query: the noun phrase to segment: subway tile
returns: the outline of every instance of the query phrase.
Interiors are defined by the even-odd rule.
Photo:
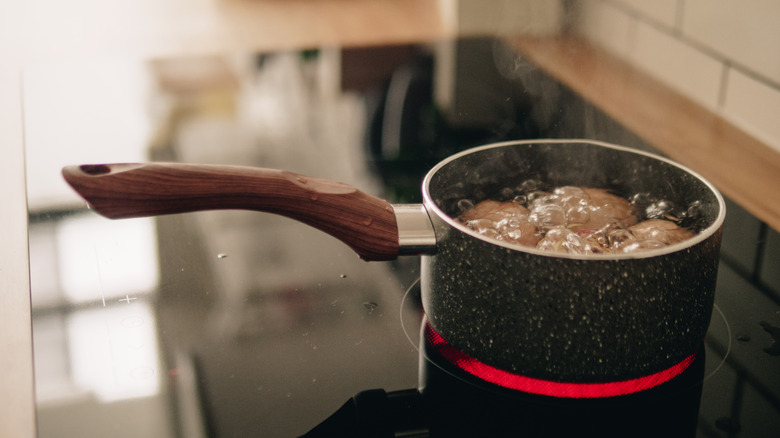
[[[769,0],[685,0],[684,4],[682,28],[683,34],[706,46],[710,49],[777,83],[780,83],[780,52],[777,47],[780,40],[780,2]]]
[[[721,253],[727,260],[743,272],[752,275],[757,261],[761,226],[760,221],[733,201],[726,199],[726,215],[723,230]]]
[[[629,52],[632,30],[635,20],[622,10],[600,0],[582,0],[577,3],[578,11],[577,30],[597,45],[621,57],[626,57]]]
[[[456,5],[458,25],[458,31],[462,34],[478,34],[487,32],[501,34],[550,35],[559,31],[563,15],[563,6],[560,0],[539,1],[533,0],[460,0]]]
[[[752,135],[780,152],[780,123],[778,123],[778,114],[780,114],[780,89],[771,86],[743,73],[736,69],[730,69],[723,108],[723,115]],[[780,58],[780,50],[777,57]]]
[[[621,4],[638,14],[644,19],[649,19],[670,28],[676,27],[676,20],[679,0],[655,0],[651,1],[641,0],[612,0],[612,2]]]
[[[760,269],[760,280],[763,285],[767,286],[778,299],[780,299],[780,232],[773,229],[769,228],[766,237],[762,262]]]
[[[630,58],[632,62],[653,76],[679,91],[683,94],[710,109],[717,108],[723,69],[720,62],[667,33],[662,31],[651,25],[639,22],[636,27],[635,39]]]

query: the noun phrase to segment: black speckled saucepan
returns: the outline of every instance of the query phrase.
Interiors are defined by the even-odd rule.
[[[169,163],[81,165],[63,168],[64,179],[99,213],[114,219],[217,209],[248,209],[284,215],[316,227],[340,239],[366,260],[387,260],[407,254],[422,254],[421,284],[424,310],[434,329],[456,349],[497,368],[528,376],[559,381],[602,382],[645,376],[672,366],[694,352],[702,343],[712,312],[725,204],[715,187],[693,172],[665,158],[614,145],[586,140],[538,140],[498,143],[467,150],[438,163],[423,180],[423,205],[394,205],[344,184],[278,170],[247,167]],[[461,199],[473,201],[500,197],[503,190],[530,179],[540,180],[552,187],[570,185],[603,188],[626,195],[644,193],[686,209],[696,207],[690,225],[698,229],[695,238],[663,248],[628,254],[569,255],[515,246],[477,234],[455,219]]]

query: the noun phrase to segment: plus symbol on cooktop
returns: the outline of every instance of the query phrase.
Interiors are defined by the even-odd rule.
[[[132,301],[138,299],[135,297],[131,297],[128,295],[126,295],[125,298],[118,299],[118,301],[122,302],[126,302],[128,304]]]

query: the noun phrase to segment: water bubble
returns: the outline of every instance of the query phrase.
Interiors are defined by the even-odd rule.
[[[681,226],[684,226],[688,228],[694,229],[698,228],[702,226],[706,220],[703,211],[703,206],[701,202],[697,200],[691,203],[686,210],[686,211],[681,214]]]
[[[587,193],[583,189],[579,187],[573,186],[564,186],[554,189],[553,192],[554,194],[559,196],[563,199],[573,198],[582,199],[588,197]]]
[[[496,227],[496,223],[490,219],[486,219],[482,218],[483,219],[476,219],[467,221],[467,226],[473,229],[478,232],[484,229],[493,229]]]
[[[537,249],[548,250],[558,252],[568,252],[567,247],[563,244],[567,242],[567,237],[573,232],[563,227],[555,227],[548,230],[544,237],[537,245]]]
[[[658,240],[654,240],[650,239],[652,240],[646,240],[638,243],[642,249],[657,249],[662,248],[668,245],[667,243]],[[641,275],[644,277],[644,274]]]
[[[621,248],[624,253],[630,253],[640,251],[656,249],[662,248],[668,245],[664,243],[656,240],[646,240],[642,241],[636,242],[625,245]]]
[[[664,218],[668,216],[674,216],[675,205],[671,202],[666,200],[659,200],[652,203],[645,208],[645,214],[647,218],[653,219],[657,219]]]
[[[557,195],[547,193],[537,196],[533,199],[532,203],[534,207],[538,207],[552,205],[560,206],[560,197]]]
[[[538,190],[541,186],[542,185],[540,181],[535,179],[527,179],[520,184],[519,189],[524,192],[529,192],[533,191]]]
[[[219,253],[217,256],[218,259],[223,259],[228,257],[229,256],[225,253]]]
[[[645,240],[648,242],[654,242],[660,244],[664,246],[668,245],[672,243],[670,239],[669,232],[665,230],[652,230],[649,234]]]
[[[531,191],[526,194],[527,201],[530,205],[531,204],[538,198],[542,198],[548,195],[548,193],[543,191]]]
[[[540,181],[529,178],[513,189],[505,187],[476,205],[472,200],[481,198],[467,198],[459,195],[450,199],[457,202],[457,208],[461,211],[459,220],[480,235],[521,245],[577,254],[595,254],[653,249],[685,240],[691,236],[691,228],[704,219],[700,201],[689,203],[686,209],[681,210],[670,201],[656,198],[647,193],[637,193],[628,198],[622,198],[604,189],[570,186],[564,186],[545,191]],[[647,213],[645,217],[637,217],[638,212]],[[557,228],[568,228],[567,234]]]
[[[691,203],[688,207],[684,215],[689,218],[698,218],[702,213],[702,202],[698,200]]]
[[[346,278],[347,278],[347,274],[340,274],[339,277],[343,279]]]
[[[566,221],[568,225],[579,225],[586,224],[590,218],[589,210],[586,206],[579,205],[569,208],[565,211]]]
[[[500,234],[496,227],[496,222],[489,219],[475,219],[467,222],[467,226],[479,234],[484,235],[488,237],[497,238]]]
[[[519,240],[525,237],[523,233],[523,228],[525,228],[520,220],[516,219],[505,219],[498,223],[499,229],[502,236],[504,236],[510,240]]]
[[[608,245],[612,248],[616,249],[620,249],[625,246],[635,243],[636,239],[627,229],[621,228],[613,228],[607,232]]]
[[[479,231],[479,234],[487,237],[492,238],[499,240],[504,240],[502,234],[498,232],[495,228],[484,228]]]
[[[528,200],[527,196],[525,194],[521,194],[516,196],[512,199],[512,202],[518,204],[523,205],[523,206],[527,204]]]
[[[640,192],[632,195],[628,198],[630,203],[639,207],[642,209],[647,208],[645,207],[654,201],[654,200],[650,193],[644,192]]]
[[[568,253],[575,254],[586,254],[588,251],[588,246],[582,238],[575,233],[571,232],[567,234],[564,242],[562,242],[562,246],[565,248]]]
[[[474,208],[475,206],[474,202],[468,199],[462,199],[457,202],[457,205],[458,211],[463,212]]]
[[[527,217],[517,215],[513,215],[499,221],[495,225],[498,230],[503,233],[508,233],[521,227],[527,222]]]
[[[563,208],[555,204],[546,204],[533,209],[529,217],[536,225],[547,228],[548,227],[562,226],[566,224],[566,216]]]

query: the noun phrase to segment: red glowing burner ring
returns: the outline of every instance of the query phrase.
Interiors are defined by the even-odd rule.
[[[427,342],[439,352],[445,359],[462,370],[480,379],[499,386],[532,394],[561,398],[592,399],[627,395],[654,388],[671,380],[686,370],[696,358],[696,352],[669,368],[643,377],[620,381],[599,383],[580,383],[551,381],[524,376],[505,371],[486,364],[456,349],[447,343],[433,328],[430,324],[425,323],[425,335]]]

